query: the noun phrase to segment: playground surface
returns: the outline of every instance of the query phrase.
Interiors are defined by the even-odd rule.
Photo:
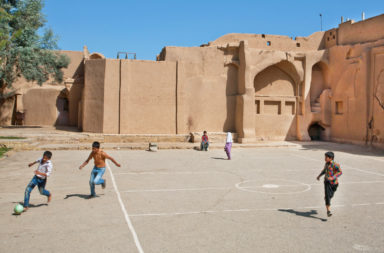
[[[155,253],[170,252],[180,253],[219,252],[384,252],[384,153],[353,145],[325,143],[298,147],[264,148],[237,148],[232,151],[233,160],[227,160],[223,150],[214,149],[207,152],[192,150],[161,150],[157,152],[118,150],[106,150],[123,166],[119,168],[109,161],[104,177],[107,181],[106,189],[96,186],[98,197],[89,199],[89,178],[92,167],[91,163],[82,170],[77,169],[88,156],[89,151],[54,150],[52,160],[54,169],[46,187],[54,195],[50,204],[46,205],[46,199],[35,188],[31,195],[31,209],[20,215],[13,215],[13,208],[17,203],[22,202],[25,188],[32,177],[34,169],[26,165],[42,156],[42,151],[30,151],[16,152],[0,162],[0,180],[2,187],[0,194],[0,252],[151,252]],[[339,163],[343,171],[338,189],[332,201],[333,217],[326,217],[323,182],[315,179],[324,166],[324,153],[330,150],[335,152],[335,161]]]

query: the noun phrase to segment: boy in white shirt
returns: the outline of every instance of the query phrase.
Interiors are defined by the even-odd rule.
[[[27,211],[29,206],[29,202],[30,194],[34,187],[38,186],[40,193],[41,194],[47,196],[49,203],[51,200],[52,195],[47,189],[46,191],[45,186],[47,181],[47,177],[51,175],[52,169],[52,164],[51,160],[52,154],[50,151],[45,151],[42,158],[37,160],[33,162],[28,165],[30,167],[37,163],[39,164],[38,168],[34,171],[35,175],[27,186],[25,191],[24,204],[24,211]]]

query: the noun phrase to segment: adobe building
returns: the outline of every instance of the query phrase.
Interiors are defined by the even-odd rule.
[[[47,83],[42,86],[20,82],[16,85],[17,95],[1,108],[2,125],[16,124],[15,114],[23,115],[22,125],[63,125],[76,126],[86,132],[114,134],[187,134],[193,132],[237,132],[238,142],[245,143],[263,140],[321,140],[367,144],[384,148],[384,14],[359,22],[348,21],[342,23],[336,28],[323,32],[317,32],[308,37],[298,37],[294,39],[284,36],[257,34],[228,34],[199,47],[165,47],[157,57],[157,61],[118,59],[107,59],[100,53],[89,54],[85,46],[83,52],[61,51],[72,59],[64,73],[66,80],[64,84]]]

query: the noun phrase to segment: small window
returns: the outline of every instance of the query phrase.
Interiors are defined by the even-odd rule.
[[[255,100],[256,110],[256,114],[260,114],[260,100]]]
[[[333,39],[335,39],[335,35],[333,35]]]
[[[301,46],[300,43],[296,43],[296,46],[299,47]]]
[[[262,34],[262,38],[265,38],[266,37],[265,34]]]
[[[328,37],[327,40],[328,41],[331,39]]]
[[[335,106],[336,104],[335,108],[336,106],[335,110],[336,108],[336,114],[340,115],[343,114],[343,102],[341,101],[336,101]]]
[[[267,46],[271,46],[271,41],[267,41]]]
[[[332,31],[331,30],[330,35],[332,35]]]

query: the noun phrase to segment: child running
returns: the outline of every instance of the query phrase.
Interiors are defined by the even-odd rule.
[[[47,202],[51,201],[52,194],[47,190],[45,188],[47,180],[47,177],[51,175],[52,169],[52,164],[51,160],[52,154],[50,151],[46,151],[43,153],[43,157],[33,162],[28,165],[30,167],[37,163],[39,164],[38,168],[34,171],[35,175],[27,186],[25,191],[24,202],[24,212],[28,210],[29,206],[29,202],[31,191],[35,188],[33,187],[38,186],[39,191],[41,195],[43,195],[47,196]]]
[[[96,196],[95,188],[95,184],[99,185],[101,183],[102,187],[103,190],[106,186],[106,180],[102,178],[103,174],[104,174],[106,165],[105,164],[105,159],[109,159],[110,160],[118,167],[120,167],[120,164],[115,161],[115,160],[100,149],[100,143],[98,142],[93,142],[92,147],[92,151],[87,159],[79,168],[80,169],[87,165],[89,161],[93,158],[94,160],[94,167],[91,173],[90,179],[89,184],[90,182],[90,189],[91,193],[89,197],[90,198],[92,198]]]
[[[340,165],[334,162],[334,153],[332,152],[326,152],[325,155],[325,163],[324,168],[318,176],[317,179],[318,181],[322,175],[325,175],[324,178],[325,202],[327,211],[327,215],[328,217],[332,216],[332,214],[330,210],[331,200],[338,187],[338,179],[342,174],[342,170],[340,169]]]

